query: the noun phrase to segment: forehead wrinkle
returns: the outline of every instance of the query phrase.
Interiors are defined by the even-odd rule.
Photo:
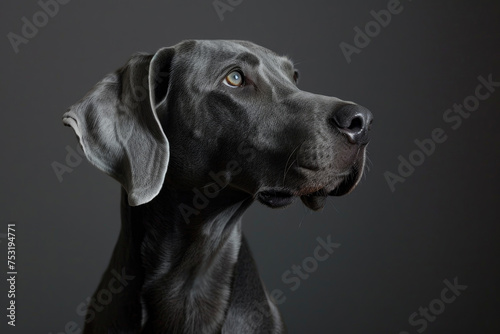
[[[287,89],[282,89],[281,83],[289,80],[289,79],[280,68],[276,66],[278,64],[270,64],[270,66],[262,66],[261,68],[260,75],[262,82],[265,86],[270,91],[272,100],[277,101],[281,99],[283,94],[286,94]]]
[[[257,67],[260,65],[260,61],[258,57],[253,54],[249,52],[244,52],[240,54],[236,57],[237,62],[238,61],[243,62],[251,66],[252,67]]]
[[[267,76],[273,77],[277,79],[278,81],[282,82],[286,82],[290,81],[290,75],[293,74],[293,65],[287,61],[283,62],[282,58],[277,58],[267,64],[266,68]]]

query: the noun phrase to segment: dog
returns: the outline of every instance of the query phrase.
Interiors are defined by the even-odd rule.
[[[349,193],[358,183],[364,170],[366,151],[373,117],[369,110],[355,103],[302,91],[297,86],[299,75],[290,59],[247,41],[191,40],[158,50],[155,54],[138,53],[132,56],[125,66],[108,75],[63,115],[63,123],[73,128],[86,157],[92,164],[118,181],[122,185],[121,207],[122,227],[113,255],[87,311],[85,333],[286,333],[279,311],[263,286],[246,240],[242,235],[241,216],[255,200],[272,208],[285,207],[298,198],[311,210],[322,210],[328,196],[339,196]],[[111,300],[101,292],[115,287]]]

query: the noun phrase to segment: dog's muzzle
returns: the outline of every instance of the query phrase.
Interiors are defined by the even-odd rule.
[[[332,155],[332,159],[348,160],[346,170],[340,174],[328,169],[333,163],[325,159],[319,160],[316,157],[331,149],[331,145],[323,143],[314,145],[314,150],[306,145],[304,152],[299,152],[302,156],[302,163],[295,165],[299,180],[305,180],[302,185],[295,187],[281,187],[266,189],[257,193],[257,199],[262,203],[272,208],[284,207],[290,205],[299,197],[308,208],[316,211],[324,207],[328,196],[341,196],[347,194],[353,190],[359,182],[363,173],[365,164],[365,148],[369,141],[369,133],[373,119],[372,113],[366,108],[353,104],[345,104],[335,110],[328,119],[330,130],[341,134],[345,138],[343,147],[345,152],[337,152]],[[329,157],[331,156],[325,153]]]

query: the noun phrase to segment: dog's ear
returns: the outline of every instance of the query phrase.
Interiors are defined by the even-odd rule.
[[[63,123],[73,128],[88,160],[99,169],[119,181],[128,194],[129,205],[136,206],[149,202],[158,194],[162,187],[169,162],[169,143],[160,123],[157,112],[157,106],[165,100],[168,93],[170,74],[170,66],[175,53],[174,48],[162,48],[155,55],[141,54],[133,55],[126,65],[103,79],[81,100],[70,108],[63,116]],[[162,112],[167,112],[162,108]]]

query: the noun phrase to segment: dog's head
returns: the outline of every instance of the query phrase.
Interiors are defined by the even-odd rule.
[[[88,159],[99,168],[117,179],[127,191],[130,205],[140,205],[153,199],[164,185],[181,190],[186,190],[216,183],[220,188],[228,186],[255,197],[261,202],[272,207],[281,207],[289,204],[298,197],[313,210],[323,208],[327,195],[344,195],[355,187],[363,172],[368,133],[372,120],[371,112],[361,106],[335,98],[308,93],[297,88],[298,73],[290,60],[255,44],[241,41],[186,41],[172,47],[160,49],[155,55],[138,54],[132,57],[128,64],[98,83],[91,92],[64,115],[64,123],[73,127]]]

